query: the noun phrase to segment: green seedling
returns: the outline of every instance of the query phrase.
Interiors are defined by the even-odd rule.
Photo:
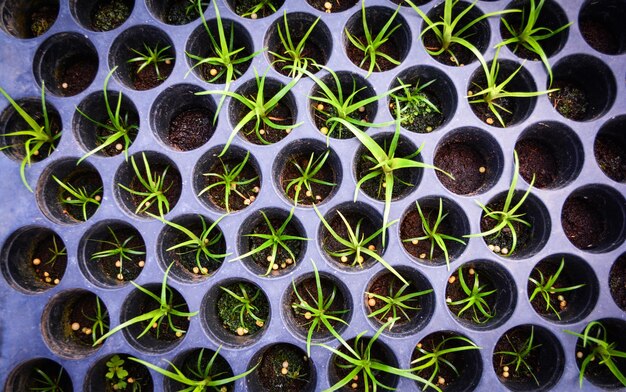
[[[504,351],[494,352],[494,355],[500,355],[512,357],[511,361],[504,363],[504,365],[515,365],[514,370],[517,374],[520,370],[520,366],[523,365],[526,370],[532,377],[537,385],[537,386],[541,386],[536,376],[533,371],[532,367],[528,364],[527,359],[531,352],[541,346],[541,344],[533,345],[534,337],[534,325],[531,329],[531,334],[520,347],[515,347],[515,346],[506,334],[505,337],[509,345],[513,351]]]
[[[52,254],[49,260],[43,262],[43,265],[50,265],[53,267],[58,259],[63,256],[67,257],[67,252],[66,247],[61,248],[60,250],[56,240],[57,236],[53,234],[52,239],[53,244],[52,248],[48,248],[48,251]]]
[[[127,238],[122,241],[119,240],[114,230],[109,226],[106,227],[113,239],[112,241],[108,240],[92,240],[99,243],[104,247],[109,248],[93,253],[90,259],[93,260],[108,258],[112,257],[117,259],[118,262],[119,260],[118,275],[123,277],[123,263],[126,261],[132,262],[132,256],[146,255],[145,246],[131,247],[127,245],[136,237],[134,235]]]
[[[72,184],[66,183],[60,180],[54,175],[52,177],[57,184],[65,191],[66,197],[61,194],[60,203],[75,206],[80,206],[83,213],[83,220],[87,221],[89,217],[87,211],[87,205],[92,204],[98,207],[100,206],[102,187],[99,187],[90,193],[85,187],[74,187]]]
[[[54,379],[48,375],[45,371],[39,368],[33,368],[39,377],[34,377],[34,381],[36,382],[37,386],[30,387],[28,391],[35,392],[62,392],[64,391],[61,386],[61,380],[63,376],[63,368],[60,366],[58,375]]]
[[[57,141],[61,136],[61,132],[57,129],[52,129],[45,100],[45,85],[42,81],[41,92],[41,100],[43,120],[43,124],[39,126],[39,122],[29,114],[18,104],[14,101],[4,89],[0,88],[0,93],[6,98],[17,113],[26,123],[28,127],[27,129],[11,132],[0,135],[3,137],[17,137],[23,140],[20,144],[24,150],[22,160],[20,166],[20,176],[24,184],[29,191],[34,192],[26,179],[25,174],[26,166],[30,167],[33,159],[43,152],[48,156],[55,150]],[[15,145],[9,145],[0,147],[0,151],[5,149],[19,147]]]
[[[108,313],[106,309],[102,310],[100,299],[96,296],[96,306],[95,313],[94,317],[87,316],[84,312],[82,313],[84,317],[93,323],[91,329],[92,333],[92,337],[94,344],[98,341],[98,335],[102,337],[105,333],[105,331],[109,331],[109,325],[105,321],[108,317]]]
[[[240,16],[246,18],[244,17],[249,17],[252,19],[257,19],[261,15],[265,13],[273,13],[277,12],[276,6],[274,4],[274,0],[256,0],[256,2],[242,13]]]
[[[170,64],[174,59],[174,57],[169,57],[167,51],[172,47],[168,45],[160,49],[158,47],[158,43],[152,48],[144,43],[145,52],[142,52],[133,48],[130,50],[139,56],[127,60],[127,63],[139,63],[136,73],[139,73],[149,66],[153,64],[159,81],[164,79],[161,75],[159,67],[159,63]]]
[[[115,390],[125,390],[128,386],[127,377],[128,379],[129,373],[123,366],[125,362],[119,355],[113,355],[106,363],[108,371],[105,375],[106,379],[110,380],[112,388]],[[135,389],[133,386],[133,392]]]
[[[550,276],[546,279],[541,271],[537,271],[539,274],[539,280],[529,277],[529,281],[535,285],[535,287],[528,300],[532,302],[537,295],[541,295],[546,303],[546,311],[551,310],[559,320],[561,320],[560,313],[551,303],[551,295],[576,290],[586,285],[584,284],[580,284],[568,287],[560,287],[556,288],[555,286],[564,267],[565,261],[563,257],[560,264],[560,265],[555,274]]]
[[[457,317],[461,317],[464,312],[471,309],[473,313],[473,321],[478,324],[482,324],[495,317],[495,309],[491,309],[485,298],[497,292],[497,290],[484,291],[487,285],[480,285],[478,271],[474,272],[474,282],[471,290],[466,283],[463,274],[463,267],[459,267],[458,274],[459,282],[466,297],[455,301],[447,301],[448,306],[458,306],[463,305],[462,309],[457,312]]]
[[[135,176],[144,190],[136,190],[119,183],[118,186],[132,195],[142,198],[141,202],[136,206],[135,214],[140,214],[145,213],[156,201],[160,217],[162,217],[170,211],[170,204],[166,194],[173,185],[173,180],[166,188],[165,184],[166,176],[170,165],[166,166],[161,174],[153,173],[145,153],[142,153],[145,177],[135,160],[135,156],[130,157],[131,162]]]
[[[283,65],[283,69],[290,69],[288,77],[294,77],[298,74],[298,69],[307,69],[309,65],[317,66],[315,59],[304,56],[304,51],[306,43],[320,19],[320,16],[314,21],[295,46],[288,23],[287,14],[285,10],[283,17],[284,32],[279,23],[277,26],[277,31],[282,48],[281,52],[270,52],[275,58],[272,64],[280,66]]]
[[[259,288],[255,288],[254,293],[249,294],[244,284],[240,283],[238,285],[239,291],[236,293],[224,286],[220,286],[220,289],[238,301],[239,303],[232,308],[232,312],[239,312],[239,327],[245,330],[249,330],[245,323],[244,318],[246,315],[254,319],[257,325],[260,326],[264,325],[265,320],[254,313],[259,311],[258,307],[254,304],[261,294],[261,290]]]
[[[395,321],[404,319],[407,323],[412,318],[407,314],[406,310],[419,310],[418,304],[421,296],[432,293],[434,289],[430,289],[419,291],[414,291],[404,294],[410,287],[411,282],[402,285],[399,289],[395,290],[396,283],[393,278],[389,283],[387,291],[388,295],[383,296],[375,293],[367,292],[365,293],[369,299],[382,302],[384,305],[380,308],[372,312],[367,316],[370,318],[375,317],[380,320],[386,320],[391,319],[394,321],[389,326],[390,332],[395,324]]]
[[[404,84],[400,79],[397,79],[399,84],[402,86],[402,94],[390,94],[390,97],[393,98],[397,105],[397,109],[402,118],[401,123],[402,126],[407,127],[414,123],[420,117],[433,113],[441,113],[439,108],[433,103],[425,93],[424,90],[434,83],[436,79],[431,80],[421,85],[419,81],[413,86]],[[428,133],[433,130],[427,128]]]
[[[297,178],[289,179],[285,188],[285,192],[287,195],[292,187],[293,187],[295,193],[293,199],[296,206],[298,205],[300,193],[304,188],[312,197],[312,184],[330,186],[334,187],[336,184],[316,178],[321,169],[325,167],[325,164],[330,154],[330,150],[326,150],[323,154],[316,156],[316,152],[313,152],[307,162],[306,166],[303,168],[299,163],[294,160],[288,163],[293,165],[300,174]]]

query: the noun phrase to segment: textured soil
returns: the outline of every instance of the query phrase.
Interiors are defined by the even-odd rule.
[[[604,239],[604,235],[607,229],[607,223],[599,209],[591,200],[583,197],[571,197],[566,200],[562,210],[561,222],[565,234],[572,243],[579,249],[591,249],[597,246]]]
[[[275,129],[266,125],[262,121],[259,127],[260,138],[256,133],[255,128],[256,120],[254,119],[245,124],[241,132],[248,141],[257,145],[271,144],[279,142],[289,134],[286,130]],[[285,103],[283,98],[271,111],[269,111],[266,115],[273,123],[286,126],[295,124],[292,109]],[[238,122],[250,111],[247,108],[239,112],[239,117],[235,120]],[[272,97],[268,95],[264,97],[267,100]],[[243,109],[243,104],[239,106]]]
[[[496,98],[492,103],[496,108],[502,119],[505,125],[509,125],[514,116],[517,109],[516,98]],[[502,127],[501,123],[486,103],[471,103],[470,106],[475,115],[485,123],[497,127]],[[482,98],[485,96],[472,97],[472,94],[488,87],[487,81],[483,69],[478,74],[470,80],[470,90],[468,91],[469,101]],[[509,77],[511,73],[504,70],[497,74],[496,83],[501,83]]]
[[[294,346],[286,344],[276,344],[267,349],[262,356],[260,364],[256,370],[263,391],[280,392],[301,392],[309,388],[313,369],[308,359],[303,351]],[[283,375],[281,371],[283,368],[284,361],[288,363],[287,374]],[[295,372],[298,373],[296,378]]]
[[[237,329],[241,327],[248,329],[248,335],[252,335],[264,328],[264,325],[259,325],[253,317],[247,312],[244,313],[243,320],[243,326],[240,322],[240,308],[236,308],[236,306],[243,304],[223,290],[220,290],[220,294],[216,304],[217,312],[219,318],[222,322],[222,327],[235,335],[237,334]],[[242,282],[244,288],[250,299],[259,291],[259,296],[250,304],[258,308],[253,313],[259,318],[263,320],[267,320],[269,316],[269,305],[268,300],[262,290],[253,284]],[[238,282],[224,287],[229,290],[240,296],[244,296]]]
[[[28,38],[37,37],[43,35],[52,25],[55,21],[57,17],[59,10],[58,4],[54,5],[43,5],[34,10],[30,15],[25,18],[30,20],[30,32],[32,35]]]
[[[442,363],[432,382],[444,391],[449,388],[453,388],[453,384],[462,379],[464,370],[467,366],[468,356],[463,352],[452,352],[440,357],[453,364],[460,374],[459,376],[452,368]],[[425,351],[432,352],[445,339],[450,337],[457,336],[449,332],[437,332],[426,337],[426,338],[418,342]],[[431,367],[423,371],[414,373],[427,380],[431,377],[435,367]],[[453,340],[440,348],[442,350],[457,347],[466,344],[465,342],[457,343]],[[423,355],[416,347],[411,358],[411,363]],[[417,362],[411,366],[420,366],[426,362]],[[438,378],[443,378],[445,383],[441,384],[438,383]],[[423,387],[422,383],[419,388]],[[430,387],[428,390],[432,390]]]
[[[344,318],[348,313],[348,308],[344,297],[341,290],[330,280],[320,275],[320,283],[324,300],[325,302],[331,297],[333,289],[335,289],[335,295],[334,300],[325,313],[335,317]],[[296,284],[296,289],[299,295],[311,306],[317,309],[318,292],[315,277],[310,277]],[[304,316],[304,311],[300,310],[296,311],[291,305],[301,303],[293,290],[291,290],[288,304],[291,316],[301,333],[306,336],[311,323],[314,319],[307,320]],[[313,338],[317,339],[331,336],[331,334],[321,322],[313,333]],[[336,329],[340,328],[343,324],[337,321],[329,320],[330,324]],[[341,314],[332,312],[341,312],[346,311]]]
[[[137,70],[141,63],[135,63],[135,65],[130,67],[131,74],[134,88],[141,91],[153,88],[161,84],[168,78],[172,71],[175,64],[174,60],[169,60],[164,62],[159,62],[158,66],[159,68],[159,73],[158,75],[154,64],[149,65],[139,72]]]
[[[589,107],[589,103],[588,98],[584,90],[576,83],[571,81],[555,80],[552,87],[560,90],[547,94],[550,101],[556,110],[563,116],[572,120],[579,121],[583,120],[586,118]]]
[[[354,64],[365,70],[369,70],[370,64],[369,54],[368,56],[361,50],[349,42],[346,51],[349,58]],[[401,54],[399,50],[399,46],[397,40],[393,38],[395,34],[392,34],[388,41],[378,47],[377,51],[385,54],[395,60],[400,61]],[[375,61],[374,72],[383,72],[397,67],[398,66],[382,56],[377,55]],[[356,40],[366,45],[368,44],[364,34],[355,34],[351,32]],[[372,32],[372,39],[379,33],[376,27]],[[388,31],[398,24],[392,24]]]
[[[298,178],[302,175],[294,164],[298,164],[302,170],[306,170],[308,164],[312,154],[307,152],[293,155],[288,159],[279,176],[282,189],[285,191],[291,180]],[[331,194],[335,187],[327,185],[310,182],[311,190],[311,196],[307,195],[308,188],[303,186],[298,195],[298,205],[311,205],[321,203]],[[336,183],[337,179],[336,173],[331,163],[329,156],[324,164],[314,177],[315,179],[331,183]],[[295,184],[289,188],[289,192],[284,192],[291,200],[295,200],[296,196]],[[314,162],[325,153],[316,153],[313,158]],[[312,164],[312,170],[316,165]],[[318,195],[321,199],[316,199]]]
[[[569,305],[573,305],[570,299],[575,291],[567,291],[569,292],[556,293],[549,296],[552,307],[558,311],[560,315],[568,310]],[[547,263],[541,262],[531,272],[530,277],[541,283],[540,272],[546,281],[557,272],[561,263]],[[544,297],[539,292],[531,302],[533,309],[539,314],[545,317],[551,318],[555,318],[556,316],[553,310],[547,307]],[[567,263],[556,281],[551,287],[556,289],[574,286],[582,283],[580,282],[574,282],[567,273]],[[528,280],[527,288],[528,296],[530,296],[537,286]],[[560,306],[559,296],[563,296],[567,304],[564,308]]]
[[[516,145],[515,148],[519,156],[520,166],[519,171],[524,180],[530,183],[535,174],[535,181],[534,186],[538,188],[544,188],[551,187],[558,180],[559,168],[557,156],[550,146],[535,139],[527,139],[519,141]]]
[[[626,311],[626,254],[623,254],[617,259],[610,272],[609,277],[609,285],[613,298],[615,302],[621,309]]]
[[[82,172],[64,179],[59,179],[64,183],[77,189],[85,189],[87,195],[92,195],[96,190],[100,188],[97,195],[102,196],[102,183],[99,177],[90,172]],[[58,198],[59,202],[63,208],[63,213],[72,220],[80,221],[84,221],[85,217],[83,213],[82,205],[78,204],[66,204],[62,202],[69,197],[75,200],[75,197],[71,195],[63,188],[55,182],[58,187]],[[100,206],[93,203],[88,203],[86,207],[86,218],[89,219],[97,210]]]
[[[89,56],[83,54],[79,54],[68,58],[60,62],[54,71],[55,79],[57,83],[57,89],[65,96],[73,96],[85,90],[92,82],[96,75],[98,67],[98,60]]]
[[[360,236],[367,238],[379,229],[379,225],[374,224],[368,217],[358,213],[342,211],[342,213],[352,229],[356,232],[357,223],[362,219],[360,229]],[[349,239],[349,234],[345,224],[339,215],[336,212],[331,219],[325,217],[333,231],[341,238],[345,239]],[[322,235],[322,247],[326,252],[330,251],[335,252],[346,249],[343,245],[336,241],[332,235],[324,227]],[[376,253],[382,255],[381,246],[382,248],[382,233],[370,243],[376,247]],[[350,265],[354,268],[362,268],[356,260],[356,255],[350,255],[345,265]],[[375,262],[375,260],[363,254],[363,266],[369,265]],[[331,257],[338,263],[342,263],[339,257]]]
[[[167,317],[161,321],[158,328],[150,328],[148,333],[152,335],[154,338],[164,342],[170,342],[178,340],[185,336],[177,337],[175,332],[171,329]],[[148,313],[159,308],[160,304],[152,298],[142,294],[141,297],[137,298],[136,313],[130,314],[129,319],[138,315]],[[185,312],[189,311],[184,299],[178,292],[172,291],[173,299],[171,303],[178,311]],[[171,318],[173,326],[186,332],[189,328],[190,320],[186,317],[172,316]],[[149,320],[135,324],[137,331],[143,331],[148,325]],[[160,285],[158,290],[151,290],[155,295],[160,296]]]
[[[466,265],[463,269],[463,277],[466,284],[471,291],[477,274],[479,277],[479,286],[485,286],[481,293],[484,293],[496,289],[496,287],[486,274],[482,270],[470,265]],[[459,278],[459,269],[452,274],[455,278],[454,282],[446,284],[446,302],[449,297],[453,302],[467,298],[467,294],[462,289]],[[456,316],[458,313],[467,303],[457,305],[448,305],[448,307],[455,316],[465,320],[473,324],[477,324],[474,318],[474,307],[467,309],[459,316]],[[483,298],[488,304],[492,316],[495,316],[495,307],[497,298],[499,294],[497,291]],[[477,317],[480,322],[479,325],[490,320],[483,316],[483,314],[476,310]],[[469,271],[472,267],[475,271],[475,274],[470,274]]]
[[[253,8],[260,4],[262,2],[259,0],[232,0],[230,2],[234,9],[237,14],[240,15],[248,13]],[[273,14],[274,12],[268,4],[261,9],[257,14],[257,18],[261,18],[266,17]],[[284,2],[284,0],[272,0],[267,3],[272,4],[277,11],[280,8]],[[248,18],[252,18],[249,14]]]
[[[614,137],[606,135],[599,135],[596,139],[594,146],[594,153],[598,164],[604,173],[610,178],[615,181],[620,182],[626,181],[626,146]]]
[[[506,334],[508,341],[504,336],[499,340],[494,349],[494,353],[492,360],[493,367],[497,374],[500,381],[505,385],[510,386],[518,384],[534,388],[538,387],[532,375],[523,364],[515,371],[515,357],[503,354],[494,354],[500,351],[521,352],[526,348],[526,340],[530,337],[531,329],[519,327]],[[542,367],[542,353],[546,362],[549,363],[555,359],[545,356],[545,350],[540,346],[529,352],[524,358],[526,362],[531,369],[533,374],[539,379],[539,373]],[[502,376],[504,366],[509,366],[509,378]],[[533,346],[539,344],[537,338],[537,332],[535,331],[533,342]]]
[[[93,8],[92,14],[91,16],[92,28],[98,31],[110,31],[122,25],[128,18],[132,12],[132,8],[129,1],[115,0],[99,0]]]
[[[593,48],[601,53],[612,54],[617,54],[619,50],[619,41],[616,39],[617,33],[612,31],[608,27],[604,20],[602,21],[591,18],[582,18],[579,22],[579,27],[585,41]]]
[[[127,358],[131,357],[123,354],[118,356],[123,360],[124,360],[123,367],[128,373],[126,380],[131,377],[138,386],[138,391],[149,391],[153,390],[153,382],[149,370],[144,366]],[[104,392],[119,392],[114,386],[115,382],[107,379],[104,388]],[[126,391],[127,390],[133,391],[133,384],[128,383]],[[114,381],[118,381],[116,377]],[[110,360],[110,356],[108,360]]]
[[[434,165],[451,174],[454,178],[453,180],[441,172],[435,172],[439,179],[447,189],[457,194],[464,195],[471,195],[478,191],[484,184],[489,168],[487,165],[486,160],[481,153],[470,145],[465,143],[448,143],[440,148],[437,152],[434,158]],[[481,167],[487,170],[483,173],[479,172]]]
[[[183,111],[174,116],[170,123],[168,138],[168,142],[172,147],[181,151],[189,151],[198,148],[208,141],[213,133],[213,121],[211,113],[203,109],[194,109],[196,108]]]
[[[332,6],[330,10],[331,13],[344,11],[351,8],[357,4],[358,0],[306,0],[310,5],[319,10],[326,12],[326,8],[324,6],[326,2],[330,2]]]

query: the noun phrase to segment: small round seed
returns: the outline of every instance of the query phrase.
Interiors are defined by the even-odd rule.
[[[130,377],[127,379],[127,383],[131,384],[135,382],[134,378]]]
[[[560,295],[557,297],[558,301],[563,301],[566,299],[562,296],[564,295]]]
[[[287,264],[285,263],[281,263],[280,267],[283,269],[286,268]]]
[[[475,274],[475,270],[472,268],[470,268],[468,272],[469,272],[470,275],[474,275]]]
[[[117,279],[121,281],[125,280],[124,279],[124,278],[123,274],[119,273],[118,275],[117,273]]]
[[[501,249],[500,247],[496,245],[495,247],[494,245],[494,252],[498,253],[502,250]]]
[[[288,258],[284,261],[288,264],[292,264],[293,262],[294,261],[290,258]]]
[[[340,259],[342,263],[346,263],[348,260],[349,259],[345,256],[342,256]]]
[[[324,109],[324,105],[321,103],[319,103],[316,108],[318,109],[316,110],[323,111]]]
[[[178,338],[182,337],[183,333],[181,331],[177,331],[175,334],[177,338],[178,336]]]
[[[490,244],[489,243],[488,248],[491,250],[489,251],[494,251],[495,247],[494,245]]]
[[[194,274],[198,274],[200,270],[199,269],[198,267],[194,267],[193,266],[192,271]]]
[[[286,368],[282,368],[281,370],[281,374],[283,375],[287,375],[288,373],[288,369]]]
[[[494,122],[495,121],[491,118],[488,118],[485,120],[487,124],[492,125]]]
[[[119,151],[123,150],[124,146],[122,145],[124,144],[118,143],[115,145],[115,149],[118,151]]]
[[[36,258],[32,260],[33,265],[37,265],[36,266],[41,264],[41,260],[38,258]]]
[[[479,171],[480,173],[484,173],[486,172],[486,168],[482,166],[480,168],[479,166]]]
[[[71,329],[74,331],[78,331],[80,328],[80,324],[77,322],[75,322],[71,324]]]
[[[354,389],[358,388],[358,384],[356,383],[352,383],[351,386],[352,389]]]
[[[442,377],[438,377],[438,379],[437,383],[440,385],[444,385],[445,383],[445,379]]]
[[[563,308],[565,308],[567,306],[567,302],[565,301],[561,301],[560,303],[560,307]]]
[[[360,264],[364,262],[364,260],[363,256],[359,255],[357,259],[358,263]]]
[[[305,192],[306,196],[310,197],[312,196],[312,192],[309,190],[308,190]]]
[[[115,263],[115,267],[119,268],[123,265],[122,264],[121,260],[117,260]]]
[[[422,348],[422,343],[421,342],[417,344],[416,347],[418,348]]]
[[[285,129],[285,133],[288,134],[293,130],[289,128],[287,129]]]
[[[86,335],[90,335],[92,332],[93,331],[89,328],[87,328],[84,330],[84,334]]]
[[[243,328],[242,327],[238,327],[236,330],[237,335],[241,336],[245,335],[243,334],[245,333]]]
[[[376,250],[376,249],[375,245],[371,244],[368,246],[368,249],[372,251]]]
[[[259,132],[259,134],[264,135],[266,133],[264,129],[260,129]]]
[[[449,297],[447,297],[446,300],[447,303],[451,303],[452,301],[453,300]]]
[[[376,300],[372,298],[368,300],[368,304],[370,307],[374,307],[376,304]]]
[[[167,65],[170,65],[171,64],[171,60],[169,59],[167,59],[163,62]]]
[[[204,267],[201,269],[202,274],[203,273],[204,274],[208,274],[208,268]]]
[[[60,282],[61,281],[57,278],[58,279],[54,279],[53,283],[56,285],[58,285]]]
[[[327,10],[331,10],[332,8],[332,3],[328,2],[325,2],[324,4],[324,8]]]
[[[209,72],[211,76],[216,76],[218,74],[218,70],[214,68],[211,68]]]
[[[99,202],[100,200],[101,202],[102,198],[100,195],[96,195],[94,198],[95,200]]]
[[[69,87],[68,83],[64,82],[61,84],[61,86],[63,89],[67,89]]]
[[[353,378],[354,381],[358,381],[359,377],[358,375],[355,375]]]
[[[500,253],[504,255],[508,254],[509,252],[508,248],[502,248]]]
[[[583,357],[583,353],[580,351],[576,353],[576,357],[579,359],[582,359]]]
[[[260,327],[260,328],[264,326],[264,322],[260,320],[258,320],[254,323],[259,327]]]
[[[502,375],[504,378],[508,378],[509,376],[509,372],[506,372],[506,371],[502,373]]]
[[[246,205],[250,205],[251,203],[250,199],[244,199],[244,200],[243,204]]]
[[[46,277],[45,280],[46,283],[51,283],[52,281],[53,280],[49,277]]]
[[[419,256],[420,259],[425,259],[426,257],[426,253],[421,253]]]
[[[365,112],[365,108],[366,107],[362,106],[358,108],[358,111],[362,113]]]
[[[503,369],[504,372],[508,372],[509,371],[509,367],[508,366],[504,366]]]
[[[273,270],[278,270],[279,267],[278,264],[274,264],[272,267]]]
[[[450,278],[448,280],[449,284],[453,284],[456,280],[456,277],[454,276],[450,276]]]
[[[288,361],[284,361],[282,364],[282,368],[287,368],[289,367],[289,363]]]
[[[268,262],[272,262],[274,259],[271,255],[270,256],[266,256],[268,257],[266,258]]]
[[[42,274],[46,277],[50,276],[48,272],[47,271]]]
[[[138,266],[142,268],[145,266],[145,261],[141,260],[143,261],[139,261],[138,264]]]
[[[254,20],[258,18],[258,15],[256,13],[252,13],[250,16],[250,18]]]
[[[328,128],[326,127],[322,127],[321,129],[320,127],[320,132],[325,135],[329,132]]]
[[[415,239],[414,239],[410,242],[414,245],[417,245],[419,242],[419,240]]]

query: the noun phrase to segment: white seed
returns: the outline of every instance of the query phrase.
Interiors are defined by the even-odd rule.
[[[256,197],[252,195],[249,197],[251,203],[252,202],[256,199]]]
[[[374,295],[370,293],[369,295],[368,293],[368,299],[374,298]]]
[[[266,256],[268,257],[266,258],[268,262],[272,262],[274,259],[271,255],[270,256]]]
[[[316,108],[318,108],[316,109],[320,111],[324,110],[324,105],[321,103],[319,103]]]
[[[115,267],[119,268],[123,265],[122,264],[121,260],[117,260],[115,263]]]
[[[509,372],[506,372],[506,371],[502,373],[502,375],[504,378],[508,378],[509,376]]]
[[[278,264],[274,264],[272,267],[273,270],[278,270],[279,267]]]
[[[61,84],[61,86],[63,89],[67,89],[69,87],[68,83],[64,82]]]
[[[145,266],[145,261],[141,260],[143,261],[139,261],[138,264],[138,266],[142,268]]]
[[[281,374],[283,375],[287,375],[288,373],[288,369],[284,368],[281,369]]]
[[[371,244],[368,246],[368,249],[372,251],[376,250],[376,249],[375,245]]]
[[[488,247],[490,250],[490,251],[494,251],[495,247],[493,246],[495,245],[489,244]]]
[[[498,253],[502,250],[501,249],[500,247],[496,245],[495,247],[494,245],[494,252]]]
[[[264,322],[259,320],[258,319],[255,323],[259,328],[260,326],[260,328],[264,326]]]
[[[308,190],[305,192],[306,196],[310,197],[312,196],[312,192],[309,190]]]
[[[362,113],[365,112],[365,108],[366,107],[362,106],[358,108],[358,111]]]
[[[179,338],[183,336],[183,333],[180,331],[178,331],[174,334],[177,335],[175,336]]]
[[[348,260],[349,259],[345,256],[343,256],[340,258],[341,262],[346,263]]]
[[[117,273],[117,279],[121,281],[125,280],[124,279],[124,278],[123,274],[119,273],[118,275]]]
[[[370,307],[374,307],[376,304],[376,300],[372,298],[368,300],[368,304]]]
[[[426,257],[426,253],[421,253],[419,256],[420,259],[425,259]]]
[[[75,322],[71,324],[71,329],[74,331],[78,331],[80,328],[80,324],[77,322]]]
[[[487,124],[492,125],[494,122],[495,121],[491,118],[487,118],[486,121]]]
[[[245,334],[244,329],[242,327],[238,327],[236,330],[237,335],[242,336]]]
[[[72,198],[68,196],[67,198],[66,196],[66,201],[71,201],[72,199]]]
[[[41,260],[39,258],[35,258],[35,260],[34,258],[32,262],[34,266],[35,264],[36,266],[41,264]]]
[[[61,281],[57,278],[58,279],[54,279],[53,283],[56,285],[58,285],[60,282]]]
[[[167,65],[170,65],[171,64],[171,60],[169,59],[167,59],[163,62]]]
[[[255,13],[254,13],[250,15],[250,18],[253,19],[253,20],[258,18],[258,15]]]
[[[358,381],[359,378],[358,375],[355,375],[353,378],[354,381]]]
[[[42,274],[46,277],[50,276],[48,272],[47,271]]]
[[[450,278],[448,280],[449,284],[453,284],[456,280],[456,277],[454,276],[450,276]]]
[[[97,195],[93,198],[97,201],[100,202],[102,199],[103,198],[99,195]]]
[[[329,132],[329,129],[326,127],[322,127],[321,129],[320,127],[320,132],[325,135]]]
[[[566,299],[562,296],[564,295],[560,295],[557,297],[558,301],[563,301]]]
[[[285,129],[285,133],[288,134],[293,130],[289,128],[287,129]]]
[[[352,389],[354,389],[358,388],[358,384],[356,383],[352,383],[351,386]]]
[[[506,248],[502,248],[500,253],[504,255],[505,255],[509,253],[509,250]]]
[[[442,377],[438,377],[438,379],[437,383],[440,385],[444,385],[445,383],[445,379]]]
[[[331,13],[331,10],[327,10],[329,9],[325,10],[326,13]]]
[[[289,265],[293,263],[293,260],[290,258],[288,258],[285,260],[288,265],[289,263]]]
[[[289,363],[288,361],[284,361],[282,364],[282,368],[287,368],[289,367]]]
[[[199,269],[198,267],[194,267],[193,266],[192,271],[194,274],[198,274],[199,273]]]
[[[560,306],[562,309],[566,307],[567,306],[567,302],[565,301],[561,301],[560,304]]]
[[[468,96],[472,96],[473,95],[473,91],[469,90],[467,94]]]
[[[250,205],[251,203],[250,199],[244,199],[244,205]]]
[[[583,353],[580,351],[576,353],[576,357],[579,359],[582,359],[583,357]]]
[[[280,267],[283,269],[286,268],[287,264],[285,263],[281,263]]]
[[[415,239],[414,239],[410,242],[414,245],[417,245],[419,242],[419,240]]]
[[[453,300],[449,297],[447,297],[446,300],[447,303],[451,303],[452,301]]]
[[[416,347],[418,348],[422,348],[422,343],[421,342],[417,344]]]
[[[358,263],[360,264],[364,262],[364,260],[363,256],[359,255],[357,258]]]
[[[46,277],[45,280],[45,282],[50,283],[52,282],[52,279],[50,277]]]
[[[123,150],[124,146],[122,145],[124,144],[118,143],[115,145],[115,149],[118,151],[119,151]]]
[[[322,196],[321,195],[317,195],[316,194],[315,199],[318,201],[322,200]]]
[[[259,132],[259,134],[264,135],[266,133],[264,129],[260,129]]]
[[[324,8],[327,10],[331,10],[332,8],[332,3],[328,2],[325,2],[324,4]]]
[[[257,186],[256,186],[251,190],[255,193],[259,193],[260,192],[260,188]]]
[[[35,156],[38,156],[39,154],[39,150],[35,150],[35,152],[34,150],[32,154]]]
[[[504,366],[503,369],[504,372],[508,372],[509,371],[509,367],[508,366]]]
[[[211,68],[209,72],[211,76],[216,76],[218,74],[218,70],[214,68]]]
[[[470,275],[474,275],[475,274],[475,270],[472,268],[470,268],[468,272],[469,272]]]
[[[484,173],[486,172],[486,168],[482,166],[480,168],[479,166],[479,171],[480,173]]]
[[[86,328],[84,331],[85,335],[90,335],[92,332],[93,331],[89,328]]]

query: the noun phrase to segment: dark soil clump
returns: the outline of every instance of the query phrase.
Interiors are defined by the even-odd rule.
[[[569,197],[563,206],[561,220],[564,232],[568,239],[579,249],[593,249],[604,239],[604,235],[608,228],[606,227],[607,223],[598,207],[591,200],[584,197]]]
[[[558,171],[559,167],[556,153],[546,144],[534,139],[527,139],[519,141],[516,145],[515,148],[519,156],[520,165],[519,172],[526,182],[531,183],[534,174],[535,180],[534,186],[538,188],[544,188],[552,186],[558,179]]]
[[[569,81],[555,80],[552,87],[560,90],[548,94],[551,103],[558,112],[565,117],[575,121],[580,121],[585,120],[589,109],[589,101],[586,93],[574,82]]]
[[[626,147],[619,141],[617,139],[607,135],[599,135],[596,139],[594,146],[594,153],[598,164],[603,172],[610,178],[615,181],[620,182],[626,181]]]
[[[217,313],[222,324],[223,328],[234,334],[238,334],[238,330],[248,336],[253,335],[263,329],[269,316],[269,304],[267,298],[260,288],[250,283],[242,282],[228,285],[224,287],[239,296],[243,296],[242,286],[251,301],[251,305],[256,309],[251,312],[262,321],[255,320],[248,311],[244,311],[243,320],[243,325],[240,317],[243,304],[224,290],[222,290],[216,304]]]
[[[189,151],[200,147],[209,140],[213,133],[213,120],[211,114],[205,110],[197,109],[189,109],[182,111],[172,118],[170,124],[168,138],[169,144],[176,149],[183,151]]]
[[[481,153],[470,145],[465,143],[450,143],[441,147],[437,152],[434,158],[434,165],[442,170],[451,174],[455,178],[453,179],[442,173],[436,172],[439,179],[447,189],[457,194],[464,195],[470,195],[480,190],[485,182],[488,168],[486,160]],[[482,167],[485,172],[480,172]]]
[[[305,353],[297,347],[284,343],[274,345],[266,350],[263,354],[260,364],[256,371],[262,388],[266,391],[279,392],[299,392],[312,390],[309,384],[312,381],[314,369]],[[282,375],[285,362],[288,364],[287,370],[287,374]]]

